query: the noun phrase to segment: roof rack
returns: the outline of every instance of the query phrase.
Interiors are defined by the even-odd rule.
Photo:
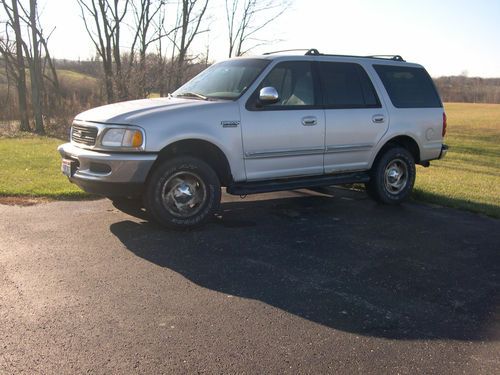
[[[343,57],[364,58],[377,59],[390,60],[402,62],[406,61],[399,55],[373,55],[365,56],[351,55],[329,54],[324,54],[319,52],[318,49],[312,48],[310,49],[292,49],[276,51],[264,53],[264,55],[268,55],[285,52],[289,52],[306,51],[305,56],[326,56]]]
[[[310,49],[288,49],[284,50],[280,50],[276,51],[268,52],[263,53],[263,55],[270,55],[285,52],[289,52],[306,51],[310,51]],[[307,56],[307,52],[306,53]]]
[[[383,59],[387,59],[397,61],[405,62],[405,60],[399,55],[373,55],[369,56],[365,56],[365,57],[370,58]]]

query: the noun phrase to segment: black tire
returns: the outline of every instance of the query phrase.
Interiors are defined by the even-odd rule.
[[[367,193],[370,197],[381,203],[392,205],[400,204],[409,198],[413,189],[416,174],[415,161],[412,155],[407,149],[400,147],[393,147],[386,150],[375,162],[370,172],[370,181],[365,185]]]
[[[176,229],[187,229],[199,226],[214,216],[219,207],[221,198],[221,187],[217,174],[208,164],[199,159],[185,156],[173,159],[163,163],[154,170],[147,184],[144,199],[146,209],[153,219],[163,226]]]

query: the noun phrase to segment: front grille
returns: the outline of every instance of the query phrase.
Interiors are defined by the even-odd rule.
[[[96,127],[85,126],[81,125],[73,124],[71,133],[72,137],[72,141],[78,143],[83,144],[89,146],[95,146],[98,130]]]

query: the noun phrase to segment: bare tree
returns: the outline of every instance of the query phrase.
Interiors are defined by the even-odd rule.
[[[35,129],[37,133],[41,134],[45,133],[42,114],[42,98],[43,84],[42,69],[40,48],[37,17],[37,0],[30,0],[29,19],[29,26],[31,34],[31,48],[30,71],[30,77],[32,92],[32,103],[35,125]]]
[[[127,12],[130,0],[121,0],[121,7],[118,0],[77,0],[80,7],[82,19],[87,32],[96,49],[97,53],[102,61],[107,99],[108,103],[114,102],[116,97],[114,86],[115,81],[119,92],[119,97],[124,98],[127,96],[126,88],[122,71],[120,46],[121,28],[121,24]]]
[[[77,0],[80,7],[82,19],[87,32],[94,45],[99,56],[102,62],[107,102],[110,103],[114,102],[113,72],[112,61],[112,41],[109,28],[109,23],[107,22],[106,11],[102,15],[101,9],[105,9],[104,1],[100,0],[97,2],[93,0],[88,3],[83,0]],[[91,21],[94,23],[95,30],[92,28]],[[88,19],[90,16],[91,20]]]
[[[5,34],[5,39],[0,42],[0,52],[8,65],[11,75],[15,78],[17,91],[21,131],[30,131],[29,121],[25,66],[23,48],[23,42],[21,30],[21,20],[19,14],[18,0],[11,0],[11,6],[8,5],[6,0],[1,0],[4,10],[8,17],[6,28],[12,28],[15,36],[14,49],[8,39],[8,30]]]
[[[159,78],[159,85],[158,83],[160,97],[164,96],[165,90],[165,86],[166,64],[167,60],[163,53],[163,38],[158,36],[157,53],[158,58],[157,63],[157,70]],[[160,36],[162,35],[162,31],[165,29],[165,25],[166,13],[165,7],[162,7],[158,13],[158,22],[157,35]]]
[[[10,5],[5,0],[1,1],[3,8],[8,17],[4,39],[0,51],[6,60],[10,75],[15,78],[17,85],[19,110],[20,114],[21,130],[29,130],[29,105],[25,70],[28,66],[30,73],[31,97],[31,109],[33,114],[36,132],[42,134],[46,131],[43,122],[44,114],[49,108],[48,102],[49,92],[46,88],[44,80],[51,82],[56,90],[51,92],[57,97],[59,93],[57,74],[48,49],[48,38],[45,38],[41,27],[37,9],[37,0],[29,0],[29,9],[25,8],[20,0],[12,0]],[[15,38],[15,53],[8,41],[11,32]],[[26,33],[21,32],[26,27]],[[45,72],[48,64],[49,71]]]
[[[18,87],[19,81],[15,48],[15,43],[11,42],[8,34],[0,36],[0,60],[4,65],[7,88],[5,100],[5,104],[2,104],[2,108],[9,109],[8,114],[6,110],[2,111],[2,119],[9,119],[13,118],[13,114],[12,107],[8,108],[7,105],[9,102],[9,98],[11,91],[11,84],[14,80],[16,84],[16,91],[18,95],[19,93]],[[21,131],[29,131],[29,122],[26,128],[21,122]],[[27,111],[23,111],[26,115],[27,120]],[[19,104],[17,108],[19,109]]]
[[[139,93],[143,98],[149,94],[149,89],[146,82],[147,72],[146,57],[148,49],[152,43],[157,42],[161,45],[161,41],[167,34],[164,27],[165,8],[166,0],[139,0],[137,5],[133,0],[132,7],[134,12],[135,24],[135,34],[130,53],[130,66],[132,65],[135,51],[135,46],[138,42],[139,56],[139,64],[138,71],[140,76],[138,81],[139,87]],[[159,16],[159,24],[154,21],[157,16]]]
[[[124,73],[122,67],[120,46],[121,28],[122,21],[127,13],[127,11],[130,0],[121,0],[121,4],[125,4],[121,7],[119,6],[120,0],[113,0],[112,6],[109,5],[109,0],[106,3],[108,4],[108,8],[111,9],[111,21],[108,23],[112,25],[111,32],[113,47],[113,53],[116,70],[117,83],[120,99],[127,99],[129,95],[128,93],[128,89]]]
[[[283,14],[290,5],[290,1],[286,0],[225,0],[228,34],[229,47],[228,54],[229,57],[244,55],[252,49],[269,42],[267,39],[258,39],[257,34],[263,29]]]
[[[182,6],[175,29],[180,31],[175,33],[175,38],[172,39],[177,53],[176,59],[175,86],[178,87],[183,83],[184,77],[183,69],[187,58],[188,51],[197,35],[198,35],[209,30],[200,30],[200,26],[205,16],[208,4],[208,0],[181,0],[181,6]]]

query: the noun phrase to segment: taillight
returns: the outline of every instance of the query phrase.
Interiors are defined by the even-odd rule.
[[[447,126],[447,117],[445,113],[443,113],[443,119],[442,132],[442,136],[443,138],[446,134]]]

